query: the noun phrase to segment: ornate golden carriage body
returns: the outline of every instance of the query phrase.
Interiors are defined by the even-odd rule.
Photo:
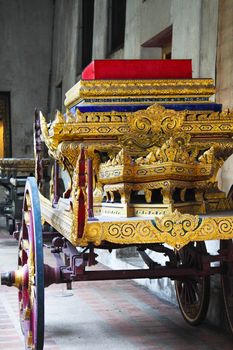
[[[215,93],[212,79],[158,79],[146,80],[82,80],[67,93],[65,103],[67,110],[65,115],[57,112],[55,119],[48,127],[45,118],[41,115],[42,135],[50,153],[69,173],[71,180],[71,194],[75,192],[75,184],[74,179],[77,174],[76,166],[81,147],[85,149],[86,157],[93,160],[93,178],[94,214],[100,219],[94,222],[88,221],[87,215],[82,239],[60,227],[61,232],[76,245],[86,245],[89,241],[99,246],[102,241],[108,240],[117,244],[131,244],[141,242],[166,242],[179,249],[190,240],[219,238],[219,234],[216,230],[207,238],[206,233],[193,235],[166,234],[166,229],[162,234],[152,222],[155,217],[160,218],[158,222],[173,218],[178,220],[179,214],[175,210],[185,214],[204,214],[217,211],[231,210],[232,206],[232,199],[218,189],[217,174],[225,159],[232,153],[233,115],[232,111],[221,111],[221,107],[208,99]],[[70,221],[74,227],[72,208],[66,211],[67,221],[70,213]],[[194,233],[193,224],[198,219],[189,215],[191,232]],[[209,217],[201,220],[215,226],[215,219]],[[114,222],[114,233],[117,226],[120,233],[111,235],[111,222]],[[135,234],[138,226],[147,233],[143,236]],[[61,200],[58,206],[67,208],[67,200]],[[45,210],[48,214],[48,202],[44,199],[47,204]],[[47,214],[46,220],[51,221]],[[127,234],[132,229],[132,235]]]

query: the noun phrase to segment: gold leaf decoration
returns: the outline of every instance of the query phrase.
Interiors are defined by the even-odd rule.
[[[137,132],[145,134],[151,134],[162,132],[166,134],[172,131],[178,131],[183,123],[186,112],[184,111],[178,112],[174,110],[167,109],[159,104],[155,104],[144,110],[140,110],[136,112],[128,114],[128,120],[130,125],[133,132]]]

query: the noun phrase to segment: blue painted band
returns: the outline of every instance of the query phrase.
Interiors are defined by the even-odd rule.
[[[74,115],[75,113],[77,108],[79,109],[81,113],[96,112],[109,112],[113,111],[120,112],[134,112],[140,110],[142,110],[147,108],[152,104],[143,104],[137,105],[133,104],[135,105],[79,105],[73,106],[70,110]],[[163,106],[168,109],[173,109],[177,111],[187,110],[196,111],[200,110],[203,111],[211,111],[218,112],[222,110],[222,106],[221,104],[211,103],[199,104],[201,103],[185,104],[166,104],[162,103]]]

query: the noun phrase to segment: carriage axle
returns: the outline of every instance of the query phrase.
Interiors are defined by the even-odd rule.
[[[86,271],[84,263],[85,265],[86,258],[82,260],[80,256],[79,259],[70,259],[71,263],[71,266],[63,266],[65,265],[55,267],[45,264],[44,267],[44,280],[45,288],[53,284],[57,284],[82,281],[114,280],[125,279],[139,279],[144,278],[157,279],[167,277],[173,280],[182,280],[188,277],[191,278],[198,278],[221,273],[221,267],[218,266],[205,268],[202,270],[195,268],[191,268],[181,265],[176,267],[164,266],[157,266],[153,268],[146,269],[118,270],[108,270]],[[1,285],[14,286],[19,288],[23,285],[28,286],[28,267],[26,264],[22,269],[1,274]],[[62,261],[56,256],[57,264]]]
[[[78,252],[76,248],[68,241],[58,236],[53,238],[51,247],[49,247],[55,259],[56,263],[55,268],[45,263],[43,266],[44,283],[45,287],[55,284],[69,283],[79,281],[117,280],[122,279],[139,279],[143,278],[156,279],[167,277],[173,280],[181,281],[187,278],[195,279],[202,278],[219,273],[224,274],[229,273],[226,269],[227,263],[233,262],[233,249],[224,249],[224,246],[219,250],[217,255],[211,255],[206,252],[202,252],[188,247],[186,249],[189,255],[195,262],[193,266],[183,263],[179,264],[177,259],[178,255],[172,250],[165,248],[161,245],[154,245],[149,247],[145,246],[138,246],[138,250],[141,256],[148,268],[141,269],[115,270],[86,270],[86,266],[92,266],[97,264],[97,256],[92,245],[88,246],[83,252]],[[17,270],[1,274],[1,285],[14,286],[20,289],[22,287],[27,288],[29,284],[34,284],[34,275],[32,275],[31,259],[28,259],[26,264]],[[165,255],[169,257],[169,261],[163,266],[152,260],[146,252],[146,248]],[[214,262],[219,262],[219,266],[210,266]]]
[[[1,285],[5,285],[9,287],[14,286],[18,288],[20,288],[23,286],[27,288],[29,279],[28,266],[29,265],[25,264],[22,269],[19,269],[15,271],[5,272],[7,273],[1,273],[1,277],[0,282]]]

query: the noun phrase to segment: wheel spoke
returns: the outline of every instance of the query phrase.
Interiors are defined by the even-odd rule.
[[[221,263],[222,271],[223,271],[221,276],[223,295],[226,313],[229,326],[231,332],[233,333],[233,261],[228,258],[229,260]],[[220,249],[224,250],[226,251],[228,256],[233,256],[233,241],[231,240],[226,240],[224,241],[220,241]]]
[[[204,319],[206,315],[208,309],[209,299],[209,295],[210,283],[209,276],[205,277],[197,277],[191,276],[182,281],[175,281],[175,285],[177,298],[180,309],[183,316],[186,321],[192,325],[197,325],[201,323]],[[206,250],[204,242],[197,242],[196,244],[192,243],[182,249],[179,253],[179,259],[178,257],[179,264],[183,266],[183,268],[193,268],[198,266],[199,262],[198,255],[201,253],[206,253]]]
[[[189,303],[193,305],[194,303],[195,305],[196,299],[197,301],[196,296],[194,284],[193,282],[189,281],[188,284],[188,289],[187,287],[189,294]]]

